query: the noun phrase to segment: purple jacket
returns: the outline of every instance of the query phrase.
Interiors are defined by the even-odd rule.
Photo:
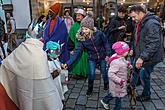
[[[68,34],[65,22],[59,17],[57,17],[56,22],[53,28],[53,30],[51,34],[49,34],[50,23],[51,19],[47,19],[49,20],[46,22],[44,33],[44,51],[46,48],[46,44],[48,41],[52,41],[57,42],[59,41],[60,44],[63,44],[64,43],[63,47],[62,45],[62,50],[59,60],[60,58],[60,62],[65,63],[68,59],[69,61],[69,53],[68,49],[67,45],[68,47],[67,40]]]

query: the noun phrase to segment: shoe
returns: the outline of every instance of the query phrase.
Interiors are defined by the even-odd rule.
[[[92,94],[93,88],[93,82],[95,81],[89,80],[88,81],[88,89],[86,94],[89,98]]]
[[[106,110],[109,110],[109,105],[103,102],[103,100],[100,100],[101,103]]]
[[[104,90],[108,90],[109,89],[109,85],[108,84],[104,84]]]
[[[149,96],[140,95],[136,97],[136,100],[139,101],[149,101],[151,99],[150,96]]]
[[[92,91],[87,90],[86,96],[89,97],[92,95]]]

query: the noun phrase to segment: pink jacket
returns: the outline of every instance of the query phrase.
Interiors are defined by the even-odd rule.
[[[127,95],[126,85],[127,83],[127,79],[128,65],[128,61],[126,61],[124,57],[119,57],[121,58],[118,58],[114,60],[110,63],[110,67],[108,72],[109,80],[109,90],[113,97],[125,97],[123,96]],[[124,86],[122,89],[119,84],[121,83],[119,82],[123,79],[125,82],[124,81]]]

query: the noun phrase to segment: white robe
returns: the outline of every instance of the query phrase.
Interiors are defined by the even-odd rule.
[[[21,110],[62,110],[63,107],[57,87],[54,84],[52,77],[48,68],[48,64],[47,57],[46,53],[43,50],[43,43],[35,39],[31,38],[29,39],[28,39],[24,42],[17,48],[5,59],[4,59],[0,69],[0,81],[4,87],[8,95],[13,101],[20,109]]]
[[[61,70],[61,74],[60,72],[59,76],[57,76],[54,80],[54,82],[59,92],[61,99],[62,100],[66,99],[65,98],[64,95],[66,91],[67,93],[68,89],[68,88],[66,84],[63,84],[63,80],[66,80],[62,78],[66,76],[64,75],[69,73],[68,72],[67,70],[62,70],[60,64],[59,60],[57,59],[58,60],[54,60],[54,62],[52,61],[48,61],[49,67],[50,72],[52,73],[54,70],[59,69]]]

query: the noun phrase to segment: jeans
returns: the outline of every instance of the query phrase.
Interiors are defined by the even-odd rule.
[[[99,62],[91,60],[90,59],[88,63],[89,67],[88,80],[93,81],[94,81],[95,76],[96,64],[99,63],[101,73],[103,77],[104,83],[104,84],[108,84],[108,75],[106,67],[106,61],[104,60],[99,61]]]
[[[134,60],[133,70],[132,85],[134,89],[136,88],[138,81],[139,77],[140,79],[142,87],[143,85],[143,90],[142,95],[146,96],[150,96],[151,94],[150,87],[151,89],[150,79],[150,75],[153,71],[155,64],[151,64],[141,68],[139,70],[135,67],[135,63],[136,63]]]
[[[121,98],[120,97],[113,97],[111,93],[110,93],[104,97],[103,100],[104,103],[109,104],[109,100],[110,101],[114,98],[115,98],[115,105],[114,110],[120,110],[122,106]]]

